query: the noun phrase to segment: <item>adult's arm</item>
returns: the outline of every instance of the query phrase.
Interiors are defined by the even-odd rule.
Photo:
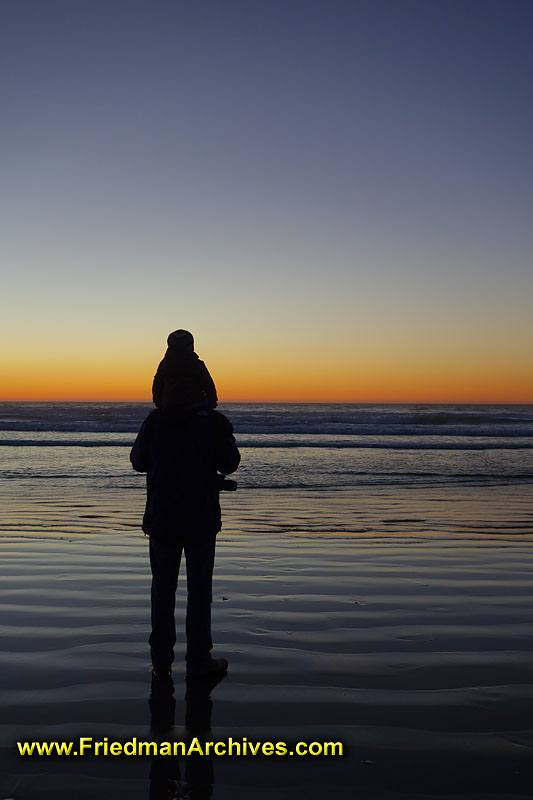
[[[218,433],[217,437],[216,460],[216,467],[218,471],[226,475],[234,472],[237,468],[240,462],[241,457],[233,433],[233,427],[229,420],[222,414],[217,414]]]

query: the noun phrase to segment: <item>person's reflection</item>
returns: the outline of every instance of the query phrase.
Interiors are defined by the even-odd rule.
[[[150,773],[150,785],[149,800],[176,800],[180,798],[191,800],[207,800],[211,798],[214,779],[212,756],[194,753],[185,757],[184,781],[181,780],[179,756],[153,756]],[[186,681],[185,704],[186,702],[185,717],[186,741],[190,741],[196,736],[200,744],[204,744],[211,729],[212,702],[210,694],[214,687],[224,679],[225,674],[215,678]],[[174,727],[176,702],[174,696],[174,686],[171,677],[161,679],[153,678],[149,703],[151,718],[151,731],[155,741],[173,740],[172,728]]]

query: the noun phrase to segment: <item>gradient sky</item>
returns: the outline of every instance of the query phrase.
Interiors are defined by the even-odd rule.
[[[2,78],[2,292],[0,330],[3,342],[0,399],[150,399],[151,380],[170,331],[181,326],[194,332],[198,352],[215,378],[221,400],[508,402],[533,402],[532,142],[533,4],[527,0],[149,0],[1,0],[0,11]]]

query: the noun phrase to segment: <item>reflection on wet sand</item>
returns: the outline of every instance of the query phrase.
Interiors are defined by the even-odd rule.
[[[175,688],[171,677],[159,679],[153,676],[149,701],[151,734],[154,741],[182,741],[189,745],[195,737],[202,746],[205,742],[211,730],[212,701],[211,692],[226,676],[222,675],[209,679],[187,681],[185,695],[185,737],[177,737],[174,729],[176,704],[174,694]],[[172,800],[179,798],[188,798],[188,800],[206,800],[212,796],[214,780],[213,760],[211,754],[194,753],[182,757],[158,755],[153,757],[150,770],[149,800]]]

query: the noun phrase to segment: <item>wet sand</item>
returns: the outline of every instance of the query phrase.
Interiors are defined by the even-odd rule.
[[[533,542],[529,536],[447,537],[409,533],[407,520],[400,534],[371,538],[358,533],[331,536],[247,534],[226,528],[219,536],[213,610],[214,654],[228,657],[231,672],[211,693],[212,710],[204,696],[196,705],[202,719],[211,711],[211,739],[343,742],[347,753],[341,758],[212,758],[199,766],[206,783],[190,796],[208,797],[211,767],[213,798],[408,798],[527,798],[533,785],[533,600],[531,593]],[[71,740],[83,736],[120,741],[154,738],[147,637],[149,630],[149,570],[146,539],[113,509],[113,498],[98,510],[71,504],[60,536],[53,534],[62,500],[50,501],[50,526],[42,508],[15,533],[16,524],[1,536],[3,571],[0,598],[2,613],[0,798],[163,798],[150,758],[21,758],[14,747],[21,740]],[[183,735],[186,713],[191,714],[191,696],[186,703],[182,643],[178,641],[174,673],[174,736]],[[184,604],[183,584],[178,594],[178,616]],[[176,779],[175,758],[167,767]]]

